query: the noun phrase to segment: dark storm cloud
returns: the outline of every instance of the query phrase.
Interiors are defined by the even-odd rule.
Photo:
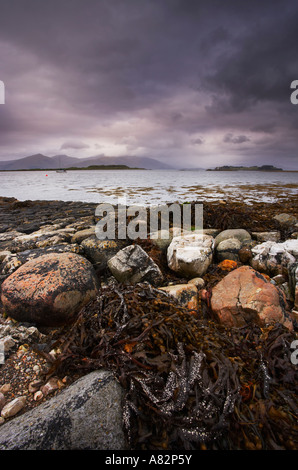
[[[52,0],[48,2],[37,0],[11,0],[0,3],[0,79],[4,81],[7,89],[7,105],[0,107],[1,158],[19,153],[25,141],[28,152],[32,141],[32,153],[67,149],[80,152],[100,147],[106,154],[123,154],[127,151],[140,155],[165,158],[178,164],[182,153],[189,163],[197,167],[200,160],[208,166],[213,155],[223,155],[222,159],[242,159],[244,151],[249,159],[264,153],[265,164],[286,150],[288,157],[287,166],[295,165],[296,154],[294,133],[298,123],[298,108],[290,104],[290,84],[297,76],[298,64],[296,48],[298,15],[295,1],[259,1],[241,2],[234,0],[223,1],[165,0]],[[242,148],[241,154],[224,152],[223,142],[234,144],[232,149]],[[249,148],[243,147],[242,143],[249,143]],[[276,141],[285,143],[276,147]]]
[[[234,136],[233,134],[229,133],[224,136],[223,142],[227,143],[240,144],[250,141],[250,140],[251,139],[244,135]]]

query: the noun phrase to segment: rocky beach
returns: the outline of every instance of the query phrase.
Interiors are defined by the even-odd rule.
[[[179,234],[172,225],[166,239],[160,229],[157,237],[98,240],[95,226],[99,220],[94,203],[54,201],[19,201],[13,198],[0,197],[0,345],[2,349],[0,368],[0,450],[94,449],[101,450],[298,450],[297,412],[298,226],[298,198],[294,195],[289,199],[270,203],[254,202],[250,204],[229,200],[203,202],[203,232],[189,231]],[[188,202],[192,207],[201,201]]]

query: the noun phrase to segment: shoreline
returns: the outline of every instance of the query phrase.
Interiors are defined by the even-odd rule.
[[[283,337],[287,345],[297,336],[297,307],[288,265],[298,251],[298,215],[291,201],[268,203],[259,202],[252,205],[223,201],[203,202],[204,236],[188,232],[181,237],[187,244],[189,239],[210,242],[210,251],[199,244],[200,263],[194,260],[195,269],[205,266],[203,271],[186,272],[170,263],[169,247],[175,238],[174,231],[170,240],[123,240],[99,241],[95,235],[97,203],[53,201],[19,201],[14,198],[0,197],[0,292],[8,292],[7,287],[29,265],[34,270],[21,279],[21,290],[15,286],[9,293],[20,292],[24,300],[21,308],[22,320],[6,315],[7,304],[0,303],[0,340],[7,343],[5,362],[0,368],[0,394],[8,383],[10,387],[3,396],[7,405],[16,397],[25,397],[24,405],[16,414],[0,419],[0,449],[4,448],[14,424],[22,427],[28,417],[32,425],[30,438],[23,432],[23,441],[9,445],[34,446],[36,413],[41,409],[45,414],[52,399],[67,403],[67,396],[80,378],[87,380],[90,373],[102,370],[112,373],[122,394],[125,406],[131,403],[143,411],[138,417],[134,415],[117,428],[117,432],[124,433],[126,444],[121,441],[121,450],[140,449],[168,450],[187,447],[186,435],[177,434],[181,421],[193,418],[196,425],[205,422],[206,439],[191,445],[195,449],[272,449],[270,440],[285,449],[298,449],[293,436],[280,438],[279,415],[268,414],[271,406],[282,411],[288,429],[294,429],[292,411],[287,400],[281,401],[278,389],[289,401],[294,393],[295,382],[288,382],[286,376],[297,372],[283,348],[270,348]],[[43,265],[42,277],[49,271],[48,283],[45,288],[53,293],[51,285],[57,274],[53,266],[60,259],[67,259],[69,278],[65,290],[78,286],[77,269],[71,264],[76,260],[83,260],[100,284],[97,296],[83,306],[69,325],[46,326],[26,315],[26,302],[31,302],[37,287],[29,285],[44,254],[50,263]],[[241,325],[227,323],[216,306],[216,294],[229,312],[227,294],[236,287],[238,273],[243,276],[242,287],[248,285],[252,299],[262,291],[270,292],[256,301],[268,312],[268,297],[278,294],[274,301],[284,323],[268,320],[268,325],[262,325],[256,310],[248,324],[244,317],[255,308],[256,300],[250,306],[239,310],[240,289],[237,304],[238,314],[229,313],[231,321],[243,321]],[[169,414],[163,415],[163,409],[152,398],[170,392],[170,383],[164,379],[176,369],[177,390],[183,390],[180,374],[187,374],[177,366],[186,362],[191,371],[197,357],[204,357],[205,377],[210,379],[203,385],[188,376],[189,395],[185,395],[183,408],[176,400],[183,395],[173,394]],[[193,397],[198,394],[213,407],[213,427],[223,408],[216,408],[216,399],[223,405],[229,394],[231,383],[235,383],[231,408],[225,419],[229,424],[229,433],[213,435],[202,409],[196,419]],[[250,428],[250,442],[236,431],[240,421],[251,421],[251,414],[258,426],[262,421],[261,416],[270,418],[271,428]],[[285,247],[285,258],[258,258],[258,249],[268,242]],[[282,370],[278,369],[279,380],[266,385],[258,375],[264,353],[266,358],[266,372],[272,377],[278,355]],[[121,258],[121,267],[131,266],[120,275],[110,261],[125,253],[132,258]],[[41,296],[33,311],[45,312]],[[146,378],[146,388],[136,379],[141,376]],[[147,437],[141,436],[143,427],[151,430]],[[55,446],[55,435],[51,436],[47,445]],[[65,309],[64,315],[73,315],[70,307]],[[260,416],[261,402],[267,410]],[[109,433],[113,424],[109,422],[105,432]],[[70,433],[65,420],[65,434]],[[138,393],[134,395],[132,386],[137,387]],[[115,412],[120,413],[115,399]],[[192,207],[200,201],[188,202]],[[154,375],[160,379],[158,383],[153,380]],[[254,385],[254,392],[249,384],[251,380]],[[94,448],[104,444],[93,443]]]

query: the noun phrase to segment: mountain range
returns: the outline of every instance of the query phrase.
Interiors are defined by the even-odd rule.
[[[46,156],[42,154],[37,154],[15,160],[5,161],[0,162],[0,171],[18,170],[51,169],[78,167],[85,168],[91,165],[125,165],[131,168],[158,169],[171,169],[172,167],[157,160],[146,157],[125,156],[119,157],[108,157],[101,155],[85,158],[70,157],[66,155],[58,155],[51,157]]]

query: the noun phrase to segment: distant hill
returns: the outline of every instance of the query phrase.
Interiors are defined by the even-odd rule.
[[[226,166],[217,167],[213,169],[208,169],[205,171],[284,171],[282,170],[284,169],[275,167],[272,165],[253,166],[249,167],[241,166],[232,166],[224,165]]]
[[[66,155],[58,155],[51,157],[46,156],[42,154],[36,154],[20,159],[0,162],[0,171],[28,170],[43,169],[51,170],[50,169],[77,167],[78,168],[85,168],[91,165],[96,166],[124,165],[131,168],[158,169],[171,169],[172,167],[157,160],[145,157],[126,156],[120,157],[108,157],[101,155],[85,158],[80,158],[70,157]]]

